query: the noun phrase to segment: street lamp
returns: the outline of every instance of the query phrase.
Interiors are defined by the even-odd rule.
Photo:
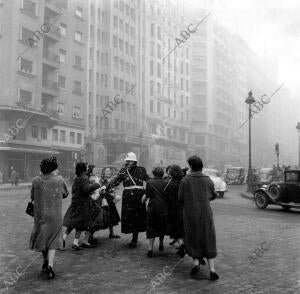
[[[252,175],[251,156],[251,117],[252,119],[251,110],[251,105],[256,102],[252,95],[252,91],[251,90],[248,94],[248,96],[245,101],[246,105],[247,103],[249,107],[249,128],[249,156],[248,175],[248,181],[247,192],[252,192],[253,182],[252,184],[253,179]]]
[[[296,128],[298,131],[298,147],[299,161],[299,169],[300,167],[300,122],[298,122],[296,126]]]

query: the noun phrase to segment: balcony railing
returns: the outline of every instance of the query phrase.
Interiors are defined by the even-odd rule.
[[[60,63],[59,55],[52,52],[48,50],[44,50],[43,53],[43,57],[49,60],[58,64]]]
[[[42,86],[48,89],[52,90],[57,91],[59,90],[58,83],[52,80],[43,80],[42,82]]]

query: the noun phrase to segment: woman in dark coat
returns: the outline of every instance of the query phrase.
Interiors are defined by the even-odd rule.
[[[125,234],[133,233],[132,239],[129,244],[129,248],[136,248],[138,239],[138,233],[146,231],[146,207],[145,203],[142,203],[142,198],[145,192],[144,190],[143,183],[149,179],[149,177],[144,167],[137,166],[137,162],[136,155],[132,152],[127,154],[125,161],[125,168],[121,168],[117,176],[110,182],[109,187],[113,187],[119,185],[122,181],[124,188],[122,198],[121,225],[121,232]]]
[[[182,208],[179,204],[178,197],[178,192],[180,184],[181,178],[182,180],[183,174],[182,169],[177,165],[171,165],[169,169],[170,178],[167,183],[164,190],[165,191],[168,203],[169,227],[169,234],[170,238],[175,239],[169,244],[172,245],[179,241],[180,246],[183,242],[184,233],[182,213]]]
[[[166,183],[162,178],[164,174],[163,168],[157,167],[153,171],[154,178],[149,180],[146,185],[146,194],[143,198],[143,202],[149,199],[147,214],[147,224],[146,235],[149,240],[149,249],[147,254],[148,258],[153,256],[153,249],[155,237],[159,237],[159,251],[163,251],[164,249],[163,243],[164,235],[166,235],[168,231],[168,204],[166,194],[164,194],[164,190]]]
[[[113,227],[118,225],[121,219],[117,210],[115,203],[114,204],[115,194],[114,189],[110,187],[109,189],[105,190],[103,196],[107,201],[108,205],[109,219],[109,238],[120,238],[120,236],[114,233],[114,231]],[[102,170],[101,177],[101,186],[108,186],[112,176],[112,172],[110,168],[108,167],[107,167]]]
[[[66,184],[63,178],[55,173],[58,167],[56,157],[52,157],[42,161],[40,166],[42,175],[34,178],[32,183],[31,194],[31,198],[34,203],[34,225],[30,240],[30,249],[37,251],[42,252],[44,261],[41,274],[41,278],[46,279],[53,279],[55,276],[53,269],[55,250],[62,248],[62,199],[68,197],[68,192]]]
[[[80,162],[76,166],[76,177],[74,180],[72,187],[72,201],[70,206],[65,214],[63,224],[67,229],[63,237],[65,247],[65,241],[67,237],[71,232],[74,228],[76,231],[74,241],[71,249],[78,250],[82,249],[78,244],[80,236],[82,231],[90,231],[91,223],[91,216],[90,212],[92,208],[92,200],[90,196],[92,192],[101,187],[99,183],[89,184],[89,179],[87,175],[86,176],[87,167],[86,163]],[[91,244],[85,242],[85,247],[91,247]]]
[[[213,218],[213,213],[209,202],[217,197],[217,195],[214,189],[214,185],[210,178],[202,173],[203,163],[201,159],[195,155],[188,159],[188,163],[191,169],[191,171],[181,182],[178,195],[179,200],[183,207],[183,218],[185,234],[184,242],[185,241],[187,254],[194,259],[194,266],[191,271],[191,275],[194,275],[199,272],[200,268],[199,261],[205,257],[208,262],[210,270],[210,277],[213,281],[219,278],[214,269],[214,259],[217,255],[216,240],[215,230]]]

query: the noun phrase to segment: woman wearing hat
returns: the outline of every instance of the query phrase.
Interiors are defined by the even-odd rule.
[[[30,249],[37,251],[42,252],[44,261],[42,268],[41,277],[45,279],[53,279],[55,276],[53,269],[55,250],[61,248],[63,243],[62,234],[62,199],[67,197],[68,193],[67,187],[65,181],[61,176],[57,175],[56,170],[58,166],[55,156],[42,161],[40,167],[41,171],[41,175],[33,179],[31,193],[31,198],[34,203],[34,225],[30,240]]]
[[[146,232],[146,207],[145,203],[142,203],[142,198],[145,192],[143,185],[149,178],[145,168],[137,165],[137,159],[135,153],[131,152],[126,155],[125,161],[125,167],[120,170],[116,178],[115,178],[110,182],[109,187],[113,187],[118,185],[122,182],[124,188],[122,198],[121,223],[121,233],[128,234],[132,233],[132,239],[129,244],[129,248],[136,248],[138,239],[138,232]]]

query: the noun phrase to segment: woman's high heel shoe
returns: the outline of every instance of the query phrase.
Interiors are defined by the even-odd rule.
[[[55,278],[55,274],[51,266],[48,266],[48,279],[54,279]]]
[[[219,278],[219,276],[216,272],[212,271],[210,273],[210,280],[218,280]]]

